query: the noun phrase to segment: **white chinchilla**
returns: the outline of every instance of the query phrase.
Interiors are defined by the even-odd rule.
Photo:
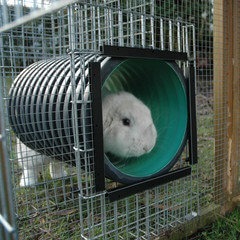
[[[156,143],[157,136],[157,132],[153,122],[149,108],[142,102],[130,93],[122,91],[117,93],[110,94],[103,98],[102,104],[103,116],[103,126],[104,146],[104,150],[106,153],[109,152],[119,157],[125,158],[132,157],[138,157],[146,153],[149,153],[154,147]]]
[[[150,111],[146,105],[130,93],[122,91],[117,93],[111,93],[103,97],[102,103],[103,127],[104,153],[108,153],[109,152],[119,157],[125,158],[132,157],[138,157],[146,153],[148,153],[155,147],[157,136],[157,132],[152,119]],[[28,186],[35,185],[38,181],[39,172],[42,172],[43,166],[50,164],[50,174],[52,178],[59,178],[67,175],[65,168],[63,163],[41,154],[29,148],[18,139],[17,140],[17,146],[18,162],[23,169],[23,171],[20,182],[20,186]]]

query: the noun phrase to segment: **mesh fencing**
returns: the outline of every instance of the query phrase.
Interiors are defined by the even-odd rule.
[[[155,239],[201,215],[207,209],[212,210],[226,201],[223,189],[225,172],[225,159],[229,156],[225,140],[228,129],[227,122],[229,117],[223,101],[230,88],[217,88],[223,83],[226,76],[219,76],[214,72],[213,57],[213,35],[214,27],[221,23],[219,19],[213,20],[213,7],[216,13],[222,7],[218,2],[214,5],[213,1],[167,1],[147,0],[135,1],[97,0],[76,2],[70,1],[26,1],[21,2],[1,1],[0,10],[2,12],[0,20],[1,91],[3,102],[3,116],[5,125],[6,139],[12,178],[15,210],[19,239]],[[105,45],[174,51],[187,53],[189,61],[195,65],[198,145],[198,164],[191,166],[191,175],[144,191],[114,202],[110,201],[106,196],[106,191],[97,193],[95,187],[93,136],[93,121],[91,113],[92,103],[92,92],[89,86],[88,63],[93,60],[103,65],[107,59],[101,56],[101,47]],[[16,99],[14,104],[24,108],[8,113],[10,85],[14,82],[25,93],[25,97]],[[188,149],[186,148],[173,169],[187,166]],[[8,121],[11,116],[15,119],[17,130],[21,133],[17,138]],[[187,77],[188,62],[177,61],[178,65]],[[106,179],[106,188],[119,187],[119,183]],[[215,52],[220,51],[221,46],[215,44]],[[24,172],[24,166],[32,170]],[[54,160],[62,160],[69,164],[62,163]],[[36,124],[29,124],[33,118]],[[55,126],[54,131],[48,130]]]

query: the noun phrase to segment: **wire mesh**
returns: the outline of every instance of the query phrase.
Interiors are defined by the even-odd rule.
[[[226,158],[227,151],[214,152],[213,69],[213,1],[160,1],[154,0],[128,1],[106,0],[78,1],[74,3],[65,1],[29,1],[1,1],[0,38],[2,89],[4,100],[4,109],[3,114],[6,125],[7,145],[11,164],[16,218],[18,222],[19,239],[154,239],[164,235],[178,226],[191,220],[212,205],[214,197],[218,199],[216,203],[222,203],[224,199],[221,190],[222,180],[215,178],[216,171],[223,171],[222,160]],[[93,154],[92,143],[88,141],[91,135],[92,115],[83,115],[77,110],[81,103],[86,109],[82,112],[90,112],[92,99],[76,98],[78,86],[74,79],[81,75],[83,84],[87,81],[86,67],[88,63],[88,58],[101,62],[100,48],[103,44],[175,51],[188,53],[188,58],[195,63],[196,71],[196,90],[198,141],[199,164],[192,167],[192,175],[111,203],[106,196],[106,192],[95,193],[95,178],[93,170]],[[65,120],[76,126],[70,135],[74,140],[74,148],[70,152],[76,162],[76,167],[56,162],[54,158],[63,158],[63,150],[59,149],[60,155],[47,157],[48,145],[47,141],[61,141],[61,137],[49,139],[43,144],[41,154],[26,146],[17,139],[10,127],[8,119],[8,105],[10,85],[20,72],[34,63],[36,68],[43,68],[42,72],[32,77],[33,80],[47,74],[45,86],[39,87],[29,85],[27,96],[42,96],[50,99],[58,88],[72,96],[71,108],[73,115],[67,116]],[[68,59],[68,72],[62,73],[65,77],[61,84],[55,83],[61,69],[60,59]],[[186,150],[179,160],[175,168],[186,166]],[[62,130],[61,116],[56,114],[54,123]],[[24,177],[24,164],[34,168],[29,177],[29,170]],[[82,95],[92,95],[88,87],[82,86]],[[177,62],[187,76],[187,63]],[[107,189],[119,184],[106,179]],[[42,135],[41,131],[30,131],[35,139]],[[82,135],[78,132],[79,120],[83,123]],[[25,186],[29,179],[34,179],[31,187]],[[29,140],[29,146],[38,145],[36,141]],[[222,138],[226,129],[215,138]],[[227,115],[222,119],[220,124],[226,122]],[[49,125],[51,121],[47,120],[41,124]],[[47,89],[51,89],[48,95],[44,94]],[[50,116],[51,112],[49,108],[46,112]],[[63,127],[67,132],[69,125]],[[219,160],[214,163],[214,158]],[[224,79],[218,79],[219,83]]]
[[[12,189],[11,179],[10,172],[10,167],[8,163],[9,157],[8,158],[8,153],[6,150],[6,142],[5,127],[3,119],[3,115],[1,115],[0,122],[0,177],[1,187],[0,200],[1,198],[0,205],[0,236],[5,239],[12,239],[17,236],[16,227],[14,208]],[[1,93],[0,95],[0,109],[2,113],[3,111],[3,101]],[[1,86],[1,81],[0,84]]]

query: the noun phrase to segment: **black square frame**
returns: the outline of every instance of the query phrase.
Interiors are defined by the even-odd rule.
[[[184,167],[176,170],[170,171],[166,174],[136,183],[115,188],[110,190],[106,190],[105,185],[104,157],[103,142],[102,111],[102,107],[101,90],[102,86],[101,77],[101,68],[99,62],[89,62],[89,73],[90,91],[92,95],[92,107],[93,129],[94,164],[95,182],[96,191],[99,192],[105,191],[110,201],[115,201],[131,195],[157,186],[172,181],[185,177],[191,174],[191,166]],[[188,108],[188,121],[187,140],[189,155],[189,159],[187,159],[191,165],[197,163],[197,138],[196,115],[195,90],[195,71],[193,62],[188,61],[187,53],[162,50],[149,49],[125,47],[105,45],[101,47],[101,55],[111,57],[126,58],[124,59],[133,58],[156,59],[168,61],[183,61],[188,62],[189,72],[186,81]]]

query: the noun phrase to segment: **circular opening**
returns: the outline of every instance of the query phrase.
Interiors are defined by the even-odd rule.
[[[142,59],[129,59],[123,61],[115,67],[105,79],[102,90],[104,95],[105,90],[113,92],[126,91],[131,93],[144,102],[148,106],[151,111],[153,120],[157,130],[158,136],[156,144],[153,150],[148,154],[137,157],[122,159],[109,154],[105,154],[105,163],[106,173],[108,177],[113,178],[121,182],[128,183],[141,180],[161,174],[169,170],[174,164],[181,153],[185,145],[187,124],[188,119],[186,90],[183,76],[176,63],[156,60]]]

